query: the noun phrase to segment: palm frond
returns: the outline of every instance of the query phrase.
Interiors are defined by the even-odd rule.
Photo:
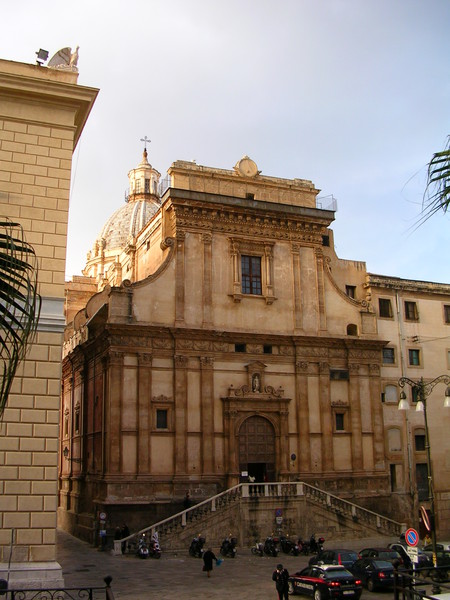
[[[0,222],[0,419],[3,414],[18,365],[25,355],[38,323],[40,310],[41,300],[37,292],[37,262],[34,250],[25,240],[21,225],[4,218]]]
[[[448,136],[446,145],[444,150],[434,154],[428,166],[427,186],[425,191],[420,222],[422,223],[441,210],[445,213],[449,210],[450,206],[450,136]]]

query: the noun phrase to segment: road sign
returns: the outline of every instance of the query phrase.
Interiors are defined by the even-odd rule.
[[[281,508],[277,508],[275,511],[275,516],[277,517],[281,517],[282,515],[282,510]]]
[[[431,526],[429,517],[427,512],[424,506],[420,506],[420,510],[423,522],[428,532],[431,532]]]
[[[406,531],[405,536],[405,540],[408,546],[412,547],[416,547],[418,545],[419,541],[419,536],[418,532],[414,529],[410,528]]]
[[[417,563],[419,562],[418,553],[418,548],[414,547],[408,547],[407,550],[408,555],[413,563]]]

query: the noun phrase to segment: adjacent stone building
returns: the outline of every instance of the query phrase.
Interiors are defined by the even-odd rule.
[[[43,300],[37,333],[26,359],[19,367],[0,426],[0,577],[9,580],[11,586],[49,586],[63,584],[61,570],[55,555],[59,418],[61,379],[61,355],[64,326],[64,283],[66,244],[72,153],[78,141],[97,94],[97,90],[77,85],[78,72],[76,68],[60,70],[20,63],[0,60],[0,216],[21,225],[27,242],[34,248],[38,262],[38,292]]]
[[[411,525],[418,524],[418,500],[414,498],[415,470],[410,454],[412,435],[423,427],[417,414],[413,431],[404,426],[405,414],[397,412],[398,378],[402,375],[433,377],[439,371],[448,374],[448,341],[444,340],[450,302],[450,285],[405,281],[368,274],[365,263],[337,258],[331,226],[336,206],[323,206],[313,182],[301,179],[286,180],[262,174],[253,160],[245,156],[230,170],[211,168],[184,161],[173,162],[164,181],[149,163],[146,150],[139,165],[129,173],[130,186],[127,201],[106,223],[87,258],[86,269],[66,285],[67,328],[64,354],[61,431],[59,522],[66,529],[91,540],[101,512],[111,527],[126,519],[132,527],[146,526],[180,507],[187,489],[196,500],[210,496],[252,476],[258,481],[304,480]],[[404,346],[411,335],[429,336],[430,357],[420,372],[397,359],[393,365],[388,361],[390,347]],[[420,303],[421,319],[413,326],[400,324],[394,302],[397,297]],[[443,425],[450,417],[439,412],[430,424],[441,443],[436,471],[449,462],[449,446]],[[450,483],[446,474],[438,483],[440,517],[447,531]],[[391,299],[393,312],[387,317],[380,313],[379,299]],[[437,347],[432,337],[442,338]]]

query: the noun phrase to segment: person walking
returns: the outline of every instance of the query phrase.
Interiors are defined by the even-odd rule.
[[[275,582],[276,588],[278,595],[279,600],[288,600],[288,585],[289,573],[285,567],[284,569],[282,564],[278,564],[276,569],[273,573],[272,578]]]
[[[207,575],[208,579],[211,575],[211,571],[213,570],[213,561],[217,561],[217,559],[211,548],[207,548],[209,549],[203,554],[203,559],[204,563],[203,570],[207,572]]]

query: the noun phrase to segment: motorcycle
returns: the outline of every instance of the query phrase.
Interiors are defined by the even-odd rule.
[[[147,559],[149,556],[149,551],[147,543],[145,534],[142,534],[139,539],[138,541],[137,550],[137,556],[142,559]]]
[[[318,540],[316,540],[314,532],[311,536],[310,541],[310,552],[314,554],[316,554],[322,551],[325,540],[323,537],[319,537]]]
[[[309,556],[310,552],[310,546],[309,542],[305,541],[303,541],[301,537],[299,537],[297,543],[299,549],[299,553],[305,556]]]
[[[270,536],[265,539],[263,550],[264,552],[267,556],[277,557],[278,553],[278,549],[274,541],[273,537]]]
[[[203,546],[205,542],[205,538],[200,536],[200,535],[192,539],[189,549],[189,555],[196,558],[202,558],[204,551]]]
[[[286,554],[291,554],[294,556],[298,556],[300,552],[299,546],[287,536],[281,536],[280,538],[280,542],[281,550]]]
[[[260,542],[256,542],[254,546],[251,547],[251,551],[252,555],[259,556],[263,556],[264,554],[264,545]]]
[[[236,552],[237,538],[231,536],[224,539],[221,546],[220,550],[220,554],[225,557],[235,558]]]
[[[161,548],[158,541],[153,539],[150,542],[148,549],[149,550],[149,554],[151,558],[159,559],[161,556]]]

